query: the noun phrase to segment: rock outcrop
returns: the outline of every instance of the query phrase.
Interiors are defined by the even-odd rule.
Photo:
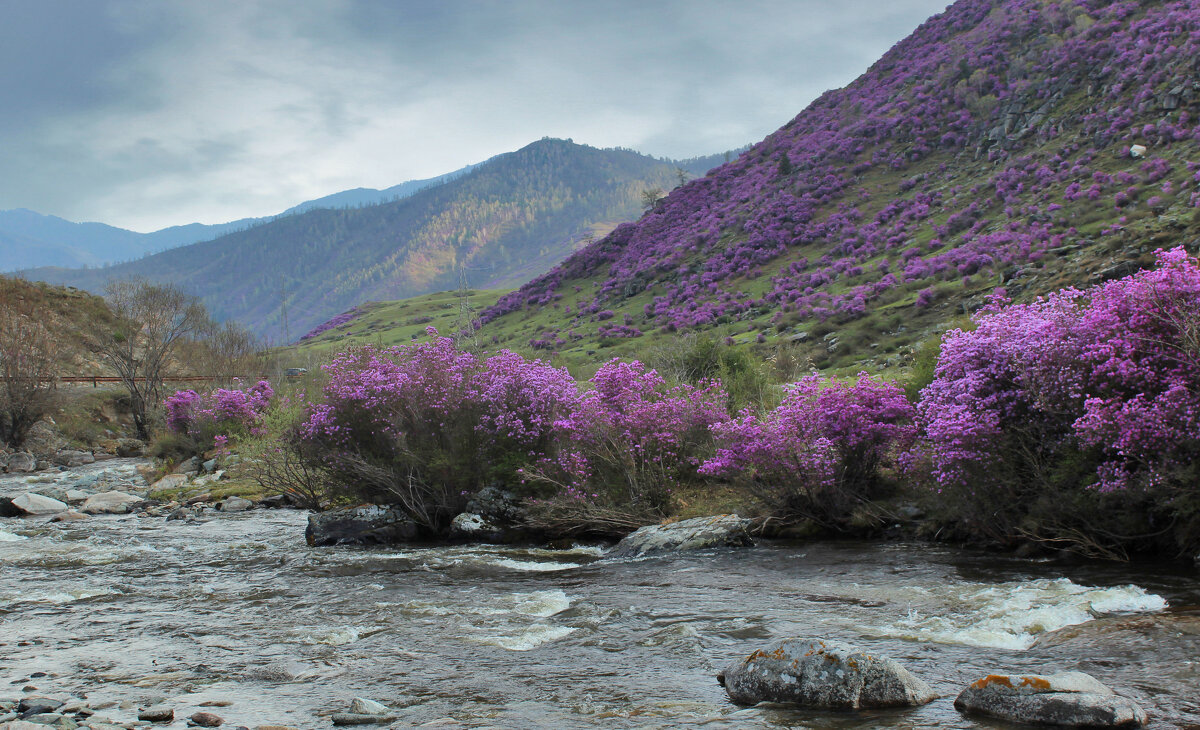
[[[937,696],[929,686],[891,658],[868,654],[855,647],[813,639],[793,638],[754,652],[744,659],[733,662],[718,674],[718,679],[734,703],[750,705],[765,701],[792,704],[814,709],[841,710],[919,706],[930,702]]]
[[[1089,675],[1081,672],[1067,672],[1048,676],[994,674],[975,681],[956,698],[954,705],[960,712],[984,715],[1014,722],[1072,727],[1107,728],[1126,728],[1139,727],[1147,723],[1146,713],[1131,700],[1116,694],[1108,687]]]
[[[305,535],[306,541],[310,546],[392,544],[412,541],[419,536],[419,527],[397,508],[377,505],[364,505],[314,514],[309,517]]]
[[[643,527],[623,539],[609,552],[608,557],[620,558],[633,557],[662,552],[670,552],[718,547],[742,547],[755,545],[748,532],[751,521],[734,515],[720,515],[709,517],[696,518],[668,524]]]

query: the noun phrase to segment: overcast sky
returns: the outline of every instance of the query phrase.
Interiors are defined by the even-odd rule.
[[[601,147],[621,146],[675,159],[713,153],[757,141],[786,122],[824,90],[845,85],[929,16],[944,9],[945,0],[0,0],[0,210],[21,207],[78,221],[95,220],[143,231],[196,221],[210,223],[274,214],[299,202],[353,187],[381,187],[444,173],[551,135]]]

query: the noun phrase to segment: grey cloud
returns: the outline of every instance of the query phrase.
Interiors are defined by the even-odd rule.
[[[69,217],[144,228],[274,213],[295,203],[348,187],[392,185],[406,179],[431,176],[553,134],[600,146],[626,146],[657,155],[684,157],[716,152],[758,140],[784,123],[825,89],[845,84],[944,3],[926,0],[759,1],[679,0],[599,0],[595,2],[468,0],[289,0],[170,2],[143,0],[8,0],[0,4],[0,94],[12,102],[0,105],[0,209],[21,206]]]

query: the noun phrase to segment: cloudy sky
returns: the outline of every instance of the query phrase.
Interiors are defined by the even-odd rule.
[[[434,176],[553,135],[601,147],[621,146],[675,159],[713,153],[755,142],[787,121],[824,90],[845,85],[931,14],[942,11],[945,0],[261,0],[0,0],[0,210],[22,207],[79,221],[94,220],[143,231],[195,221],[210,223],[273,214],[299,202],[353,187],[386,187],[407,180]]]

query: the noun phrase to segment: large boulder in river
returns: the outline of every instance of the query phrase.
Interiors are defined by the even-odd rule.
[[[55,514],[69,510],[68,505],[56,499],[35,493],[26,493],[12,499],[12,505],[21,511],[24,515],[35,516]]]
[[[1072,727],[1106,728],[1111,727],[1139,727],[1147,723],[1146,713],[1130,699],[1117,695],[1108,687],[1089,675],[1081,672],[1066,672],[1048,676],[994,674],[975,681],[956,698],[954,705],[960,712],[984,715],[1014,722]]]
[[[144,501],[141,497],[118,491],[110,491],[92,495],[85,500],[81,507],[81,511],[87,514],[127,514],[133,505]]]
[[[644,527],[625,537],[609,552],[608,557],[634,557],[660,552],[692,550],[716,547],[738,547],[755,545],[748,532],[751,521],[734,515],[721,515],[709,517],[695,518],[674,523]]]
[[[54,463],[62,466],[73,467],[94,463],[95,459],[93,454],[89,452],[77,450],[61,450],[56,453],[53,458]]]
[[[733,662],[718,674],[718,679],[733,702],[748,705],[766,701],[792,704],[815,709],[840,710],[920,706],[938,697],[929,686],[892,659],[866,653],[855,647],[820,640],[792,638],[754,652],[744,659]]]
[[[373,505],[361,506],[329,511],[310,515],[305,535],[309,546],[395,544],[415,540],[419,534],[418,526],[400,510],[393,507]]]

